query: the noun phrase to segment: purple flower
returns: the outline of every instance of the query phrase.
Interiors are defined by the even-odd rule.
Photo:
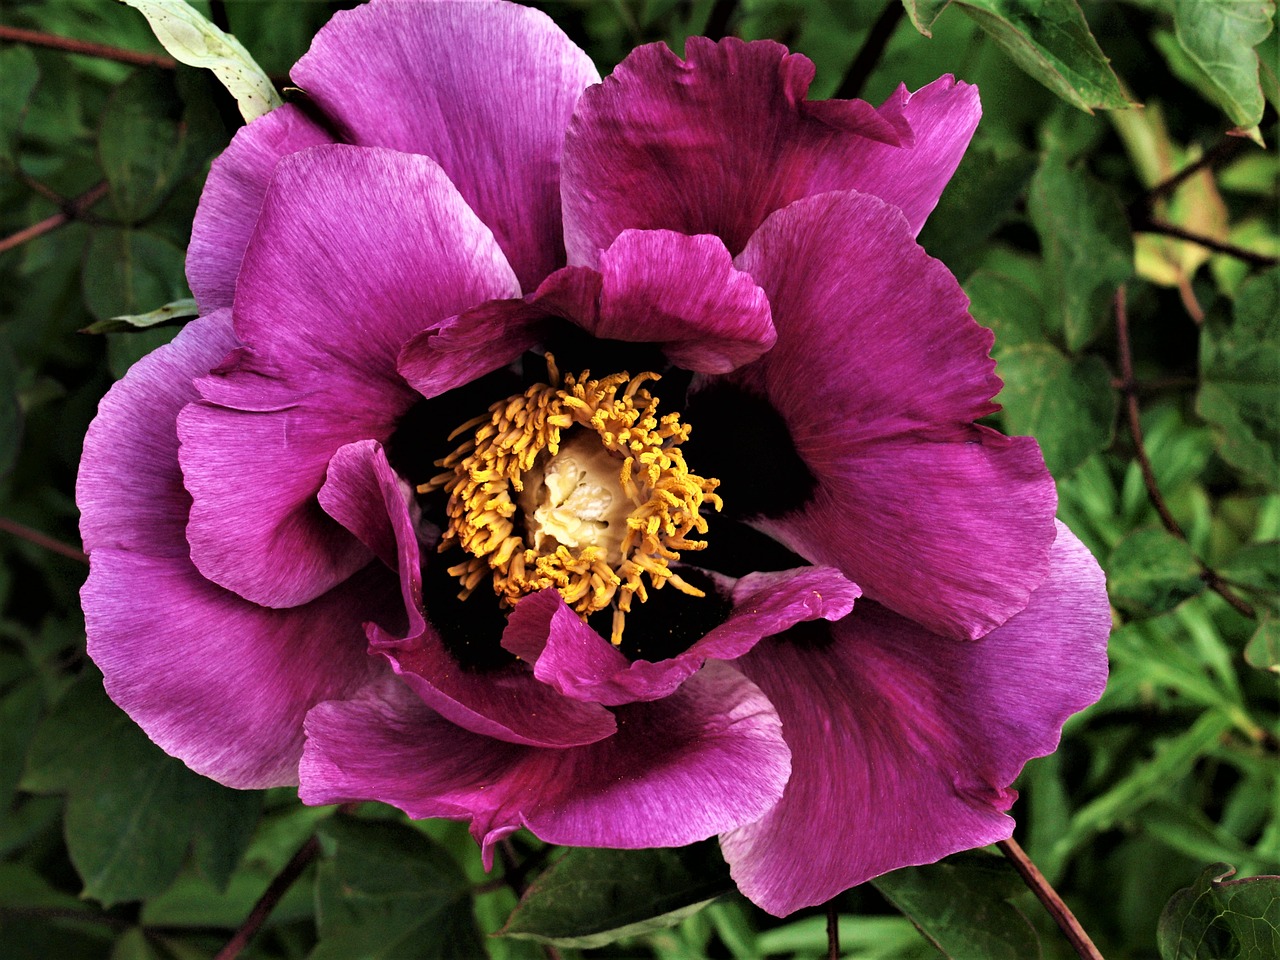
[[[977,90],[948,77],[884,103],[804,100],[814,66],[775,43],[690,39],[684,61],[659,44],[636,49],[606,81],[544,14],[506,3],[383,2],[335,16],[291,74],[307,106],[286,105],[244,128],[213,167],[193,228],[187,273],[203,315],[111,388],[87,437],[77,493],[92,571],[83,592],[90,647],[112,697],[165,749],[219,782],[245,788],[297,783],[306,803],[380,799],[418,817],[468,818],[484,850],[522,825],[552,843],[628,848],[679,845],[716,835],[744,894],[781,916],[883,872],[1010,836],[1011,782],[1027,759],[1053,751],[1064,719],[1101,695],[1109,617],[1100,571],[1083,546],[1054,519],[1055,492],[1034,440],[1004,437],[974,422],[997,409],[990,333],[972,321],[957,281],[913,241],[979,121]]]

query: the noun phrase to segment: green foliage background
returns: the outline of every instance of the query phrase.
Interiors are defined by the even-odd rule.
[[[1203,960],[1280,957],[1280,879],[1242,879],[1280,872],[1280,296],[1276,77],[1280,54],[1271,0],[953,0],[619,0],[539,2],[607,73],[635,44],[726,28],[744,38],[776,37],[817,62],[816,99],[867,73],[861,96],[878,103],[901,81],[913,89],[948,71],[981,86],[985,115],[969,153],[920,239],[961,278],[979,321],[996,329],[1004,430],[1036,435],[1059,484],[1060,514],[1106,567],[1115,616],[1110,684],[1101,702],[1069,722],[1059,752],[1030,764],[1019,781],[1018,839],[1109,958]],[[182,254],[207,166],[242,121],[232,98],[207,71],[138,67],[0,38],[0,855],[0,938],[6,958],[212,958],[242,925],[273,878],[297,874],[241,956],[257,958],[598,957],[821,957],[828,943],[821,910],[772,919],[735,894],[713,847],[653,852],[557,851],[517,836],[510,858],[488,877],[460,824],[408,824],[386,808],[306,809],[289,789],[246,794],[220,788],[159,751],[106,697],[85,651],[73,486],[82,437],[102,393],[135,360],[173,335],[182,317],[117,322],[187,297]],[[1062,958],[1075,954],[1003,859],[979,851],[894,874],[838,898],[839,932],[849,957]],[[195,6],[237,36],[277,85],[339,3],[217,0]],[[100,0],[0,0],[0,25],[164,55],[139,12]],[[858,55],[878,23],[893,27],[874,70]],[[1207,154],[1210,161],[1171,190],[1156,187]],[[1175,238],[1180,230],[1238,250],[1222,253]]]

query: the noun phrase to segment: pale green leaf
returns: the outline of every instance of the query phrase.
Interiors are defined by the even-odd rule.
[[[1174,0],[1173,7],[1176,37],[1182,49],[1199,69],[1207,82],[1200,90],[1220,105],[1235,125],[1243,132],[1256,127],[1262,117],[1264,99],[1259,80],[1259,60],[1254,48],[1270,34],[1275,6],[1270,0]]]
[[[1226,863],[1215,863],[1206,868],[1193,885],[1180,891],[1169,901],[1160,918],[1157,934],[1161,960],[1271,960],[1280,955],[1280,877],[1272,876],[1232,880],[1228,879],[1236,871]]]
[[[97,321],[84,328],[79,332],[95,334],[135,331],[163,325],[198,316],[198,308],[194,298],[182,298],[145,313],[120,315]]]

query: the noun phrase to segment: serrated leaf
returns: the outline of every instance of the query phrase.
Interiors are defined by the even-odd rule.
[[[1263,0],[1173,0],[1175,34],[1182,49],[1203,74],[1207,82],[1202,91],[1221,106],[1233,123],[1242,131],[1256,127],[1262,117],[1264,99],[1260,84],[1258,55],[1253,49],[1271,33],[1274,3]]]
[[[1247,663],[1256,668],[1270,671],[1274,673],[1280,673],[1280,620],[1270,615],[1264,615],[1244,651],[1244,657]]]
[[[483,956],[484,951],[472,911],[470,886],[455,862],[423,834],[401,823],[359,821],[339,817],[324,823],[318,831],[325,858],[318,871],[316,889],[319,941],[309,960],[350,960],[353,956],[385,960],[430,960],[437,957]]]
[[[22,46],[13,46],[0,50],[0,169],[17,165],[16,149],[31,96],[40,80],[39,66],[32,51]]]
[[[1006,383],[997,400],[1004,406],[1004,424],[1008,433],[1034,436],[1039,443],[1050,471],[1056,476],[1068,475],[1091,454],[1110,445],[1119,400],[1106,365],[1096,357],[1069,358],[1053,346],[1028,344],[1000,352],[998,371]]]
[[[145,313],[117,316],[95,322],[82,329],[81,333],[98,334],[121,332],[130,332],[173,323],[198,316],[198,308],[194,298],[182,298]]]
[[[1236,301],[1233,322],[1228,326],[1215,322],[1207,323],[1201,333],[1200,368],[1202,384],[1196,400],[1196,412],[1214,428],[1223,458],[1249,476],[1273,488],[1280,487],[1280,361],[1280,268],[1275,268],[1242,284]]]
[[[1042,245],[1045,267],[1044,283],[1046,304],[1052,326],[1062,330],[1068,349],[1074,352],[1089,344],[1108,323],[1110,303],[1117,286],[1131,277],[1133,265],[1133,242],[1124,212],[1112,189],[1090,177],[1080,166],[1069,166],[1059,152],[1049,151],[1034,177],[1029,194],[1029,212]]]
[[[211,70],[234,97],[246,122],[250,122],[281,105],[282,100],[270,80],[239,41],[210,22],[183,0],[123,0],[146,17],[160,43],[178,61],[187,65]]]
[[[1230,880],[1235,871],[1227,863],[1215,863],[1204,870],[1193,885],[1176,893],[1162,912],[1157,930],[1158,944],[1162,960],[1271,960],[1280,955],[1280,877],[1270,876]]]
[[[1027,919],[1009,900],[1026,890],[1018,875],[1004,858],[976,852],[958,854],[932,865],[901,869],[872,880],[872,885],[905,914],[944,956],[956,960],[979,957],[989,960],[1034,960],[1043,954],[1038,935]]]
[[[626,851],[622,850],[572,849],[534,881],[499,934],[562,946],[587,949],[672,925],[703,908],[708,903],[734,888],[714,841],[681,848]]]
[[[1187,543],[1161,528],[1148,528],[1134,531],[1117,546],[1107,565],[1109,593],[1113,602],[1122,609],[1140,616],[1150,616],[1172,609],[1186,599],[1203,591],[1205,586],[1196,557]]]
[[[1076,0],[1045,0],[1032,4],[1019,0],[952,0],[1024,71],[1067,102],[1087,112],[1095,108],[1124,108],[1132,105],[1093,36]]]

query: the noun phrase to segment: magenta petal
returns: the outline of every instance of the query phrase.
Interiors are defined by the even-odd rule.
[[[370,438],[384,441],[417,396],[395,371],[398,352],[409,337],[484,300],[514,295],[517,281],[488,230],[469,209],[437,165],[425,157],[334,144],[293,154],[279,163],[239,277],[234,310],[236,333],[247,344],[234,359],[198,383],[203,401],[188,406],[179,421],[184,479],[194,501],[188,533],[193,561],[209,579],[263,605],[283,607],[308,601],[343,580],[370,559],[369,550],[323,511],[316,501],[330,457],[346,443]]]
[[[618,708],[618,734],[592,745],[562,750],[538,749],[496,742],[456,728],[403,690],[381,685],[350,701],[321,704],[308,715],[300,797],[310,805],[372,798],[397,806],[414,818],[441,817],[472,820],[471,832],[483,845],[486,865],[491,863],[493,843],[524,825],[548,843],[621,848],[685,845],[739,825],[759,820],[780,797],[791,766],[775,712],[757,688],[726,664],[711,664],[666,700]]]
[[[785,420],[798,452],[818,481],[812,499],[798,510],[757,525],[811,561],[835,564],[871,598],[941,633],[982,636],[1020,610],[1044,576],[1054,532],[1055,488],[1033,439],[1009,439],[972,423],[999,407],[990,400],[1001,387],[988,353],[993,336],[967,314],[968,301],[953,276],[915,243],[899,210],[872,197],[853,193],[832,193],[798,202],[770,217],[737,260],[768,292],[779,342],[759,361],[733,374],[744,386],[764,394]]]
[[[443,168],[471,207],[492,230],[527,291],[564,262],[560,210],[559,167],[565,127],[582,89],[600,79],[592,63],[544,13],[507,3],[381,3],[339,13],[315,38],[310,50],[292,69],[292,78],[353,143],[429,155]]]
[[[600,254],[627,228],[669,229],[688,234],[716,234],[736,254],[768,214],[798,199],[826,191],[854,189],[875,193],[901,205],[917,232],[964,151],[979,117],[976,89],[945,77],[912,96],[901,91],[877,111],[861,101],[805,101],[815,71],[812,62],[770,41],[746,43],[731,37],[718,43],[697,37],[687,40],[685,61],[658,43],[634,50],[605,81],[584,93],[567,131],[564,164],[565,239],[570,263],[595,267]]]
[[[1065,719],[1100,697],[1106,678],[1106,640],[1111,623],[1102,573],[1086,549],[1061,525],[1049,575],[1023,612],[982,639],[971,643],[944,639],[874,604],[861,603],[852,615],[832,626],[830,644],[814,645],[783,638],[763,643],[737,662],[778,707],[795,768],[782,802],[759,822],[725,834],[720,841],[739,889],[762,908],[779,916],[823,901],[852,886],[899,867],[930,862],[951,853],[1009,837],[1014,823],[1005,814],[1017,795],[1009,787],[1027,760],[1054,751]]]
[[[623,232],[600,257],[601,289],[598,319],[586,329],[599,338],[660,343],[670,361],[687,369],[707,373],[725,373],[762,355],[776,340],[766,296],[748,274],[736,270],[728,250],[716,236],[688,236],[664,230],[649,231],[631,230]]]
[[[569,697],[611,705],[653,700],[668,696],[709,659],[732,660],[744,654],[763,638],[782,632],[800,622],[820,619],[837,620],[847,615],[860,591],[837,570],[829,567],[807,567],[794,570],[752,574],[736,582],[732,590],[733,608],[728,618],[681,654],[663,661],[630,661],[575,615],[554,590],[524,599],[510,616],[502,646],[534,665],[534,675]]]
[[[190,563],[183,534],[190,499],[182,485],[174,421],[179,409],[196,395],[191,382],[236,346],[224,311],[190,323],[175,339],[136,364],[107,394],[87,435],[77,490],[84,541],[91,554],[91,572],[82,592],[90,655],[102,669],[108,694],[164,749],[200,772],[233,787],[258,788],[295,782],[302,741],[302,717],[317,701],[350,695],[367,680],[376,664],[365,653],[362,620],[392,597],[393,579],[372,569],[303,608],[284,614],[254,606],[206,581]]]
[[[202,313],[232,305],[238,273],[271,177],[281,157],[309,147],[332,142],[332,138],[297,107],[287,103],[241,128],[225,151],[212,164],[194,220],[187,255],[187,279]]]
[[[424,397],[435,397],[509,364],[538,345],[547,311],[518,299],[488,301],[415,336],[406,343],[400,352],[397,363],[400,375]]]
[[[392,570],[399,570],[397,538],[384,503],[382,487],[388,474],[398,487],[401,501],[411,499],[411,492],[407,483],[396,476],[387,463],[381,444],[371,439],[348,444],[337,451],[329,462],[325,481],[317,496],[320,506],[367,547]]]

